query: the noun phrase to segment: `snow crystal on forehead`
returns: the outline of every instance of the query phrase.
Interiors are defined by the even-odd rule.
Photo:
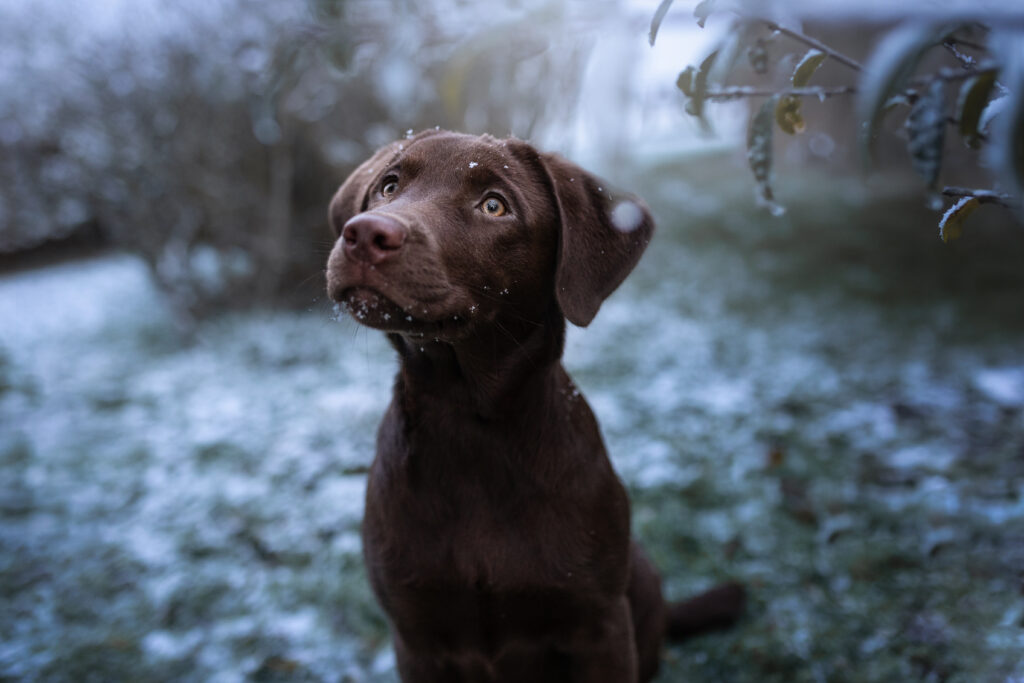
[[[643,211],[634,201],[626,200],[617,204],[612,211],[611,216],[611,220],[615,228],[621,232],[631,232],[639,228],[643,221]]]

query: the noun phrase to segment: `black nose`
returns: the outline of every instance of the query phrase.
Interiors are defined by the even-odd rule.
[[[387,216],[371,213],[363,213],[352,218],[344,224],[341,237],[345,254],[349,259],[373,265],[378,264],[395,255],[403,246],[407,233],[406,229],[396,220]]]

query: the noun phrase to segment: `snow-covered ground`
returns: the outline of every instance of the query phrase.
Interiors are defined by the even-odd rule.
[[[634,495],[634,526],[664,570],[669,593],[679,595],[732,575],[749,583],[753,593],[750,617],[739,630],[668,650],[663,680],[908,680],[1019,681],[1024,674],[1024,602],[1019,581],[1024,554],[1024,320],[1011,318],[1023,288],[1015,236],[1001,249],[964,254],[959,264],[916,242],[886,208],[873,216],[834,197],[824,215],[795,205],[785,219],[768,221],[735,202],[719,205],[679,180],[644,189],[660,209],[661,233],[633,278],[609,300],[590,329],[570,331],[566,362],[598,414],[617,467]],[[396,364],[381,335],[335,319],[322,301],[303,311],[238,312],[203,323],[195,343],[184,345],[142,265],[129,255],[113,255],[0,276],[0,677],[22,680],[238,680],[394,681],[393,663],[382,618],[369,595],[360,562],[358,533],[365,474]],[[822,215],[873,220],[870,239],[853,230],[821,237]],[[895,245],[900,238],[915,244],[905,255]]]

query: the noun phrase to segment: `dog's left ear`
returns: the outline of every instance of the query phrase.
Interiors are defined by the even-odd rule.
[[[544,154],[540,157],[546,169],[552,184],[561,223],[561,232],[555,282],[557,300],[566,318],[575,325],[586,326],[592,321],[605,298],[611,294],[632,270],[650,241],[654,231],[654,222],[646,206],[637,197],[615,193],[590,173],[556,155]]]

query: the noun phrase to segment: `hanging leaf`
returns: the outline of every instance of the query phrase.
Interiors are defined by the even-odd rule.
[[[810,49],[804,56],[796,66],[791,80],[794,87],[804,87],[809,83],[810,79],[825,60],[827,56],[825,53],[815,49]]]
[[[781,130],[791,135],[802,132],[806,127],[801,112],[801,101],[799,97],[791,95],[787,95],[779,98],[775,112],[775,118]],[[794,87],[805,87],[814,73],[824,61],[827,55],[819,50],[809,50],[795,67],[791,80]]]
[[[866,161],[870,161],[873,154],[873,144],[880,126],[888,109],[886,105],[892,97],[903,90],[924,54],[931,48],[940,44],[960,26],[952,24],[943,24],[907,22],[888,34],[874,51],[869,61],[865,64],[857,101],[857,112],[861,125],[861,147]]]
[[[961,237],[964,221],[980,204],[979,200],[975,197],[965,196],[956,201],[942,216],[939,223],[939,235],[944,243]]]
[[[663,20],[674,0],[662,0],[657,9],[652,19],[649,34],[649,45],[654,46],[658,31]]]
[[[685,108],[688,114],[698,117],[704,130],[709,132],[710,126],[704,115],[709,71],[717,58],[718,52],[714,51],[705,58],[698,69],[694,71],[692,66],[684,70],[677,81],[677,86],[690,98],[687,102]],[[687,82],[687,74],[689,74],[689,82]]]
[[[767,43],[762,37],[758,37],[754,43],[748,48],[747,55],[752,69],[758,74],[765,74],[768,69]]]
[[[982,117],[991,121],[989,143],[986,147],[986,160],[988,165],[996,171],[1003,187],[1015,198],[1013,202],[1020,216],[1024,217],[1024,202],[1020,201],[1024,193],[1024,43],[1016,31],[1007,31],[993,35],[991,41],[992,53],[1000,55],[1003,59],[1004,70],[999,80],[1007,91],[1006,95],[990,103]]]
[[[805,123],[800,111],[801,103],[799,97],[790,95],[780,97],[775,109],[775,119],[780,129],[788,134],[793,135],[803,132],[806,127]]]
[[[959,123],[959,131],[965,142],[969,147],[976,148],[980,146],[980,119],[995,85],[997,72],[994,68],[982,72],[965,81],[959,93],[957,107]]]
[[[758,185],[760,198],[769,208],[773,215],[780,215],[783,211],[782,207],[775,203],[771,183],[772,151],[772,134],[777,97],[772,97],[765,102],[751,120],[747,142],[747,158],[755,179]]]
[[[697,20],[698,25],[703,28],[708,17],[714,10],[714,5],[717,0],[701,0],[695,8],[693,13]]]
[[[988,134],[993,120],[997,119],[1005,110],[1010,100],[1009,97],[1004,95],[989,101],[983,110],[979,118],[978,129],[981,134]]]
[[[935,78],[926,86],[912,106],[906,122],[908,137],[908,148],[915,171],[924,178],[930,187],[935,187],[941,167],[946,119],[943,82]]]
[[[694,82],[697,71],[696,68],[690,65],[684,71],[680,72],[675,85],[688,97],[692,97],[694,94]]]

